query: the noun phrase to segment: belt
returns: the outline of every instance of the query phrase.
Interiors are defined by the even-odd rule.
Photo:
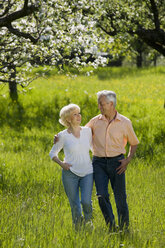
[[[93,157],[101,159],[113,159],[118,158],[124,154],[121,154],[113,157],[103,157],[93,156]]]

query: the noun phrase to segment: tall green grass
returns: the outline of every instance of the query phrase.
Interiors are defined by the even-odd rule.
[[[0,247],[6,248],[17,247],[43,248],[62,247],[94,247],[98,248],[107,247],[138,247],[164,248],[165,240],[165,216],[164,212],[165,200],[164,188],[165,184],[164,147],[165,143],[164,98],[165,68],[161,67],[140,70],[125,68],[100,68],[89,77],[85,76],[86,71],[67,77],[63,74],[59,74],[53,69],[43,78],[39,78],[31,84],[26,92],[20,91],[19,98],[19,103],[13,103],[9,100],[7,86],[0,90],[0,192]],[[86,123],[95,115],[99,113],[97,106],[96,92],[105,89],[114,90],[117,94],[118,99],[117,108],[120,113],[130,118],[140,142],[135,158],[130,164],[126,173],[127,183],[127,193],[130,215],[130,234],[116,233],[109,233],[105,225],[95,194],[95,187],[93,191],[93,231],[88,227],[77,232],[72,227],[70,208],[61,181],[61,170],[58,165],[52,162],[49,157],[49,152],[53,144],[53,135],[64,128],[58,122],[60,109],[66,104],[73,102],[80,105],[82,114],[82,125]],[[109,187],[111,201],[117,218],[113,193]],[[41,67],[38,72],[42,73]],[[60,157],[64,157],[61,152]]]

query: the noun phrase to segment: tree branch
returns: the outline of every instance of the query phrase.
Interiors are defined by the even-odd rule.
[[[97,27],[98,27],[107,34],[111,36],[115,36],[117,33],[117,31],[114,25],[114,18],[113,20],[114,14],[112,14],[107,10],[106,16],[102,15],[100,18],[100,20],[96,20],[97,22]],[[108,30],[108,28],[104,27],[104,23],[105,19],[107,23],[107,20],[109,24],[110,22],[110,26],[113,31]]]
[[[11,81],[9,80],[0,79],[0,82],[5,83],[9,83]]]
[[[25,80],[22,82],[16,83],[18,84],[23,88],[27,87],[27,85],[28,87],[30,83],[40,77],[39,75],[32,78],[28,78],[30,79]],[[24,84],[25,84],[25,85],[24,86]]]
[[[26,39],[30,39],[33,44],[36,44],[39,38],[40,37],[36,38],[35,38],[30,34],[22,32],[21,33],[18,29],[14,28],[13,27],[11,24],[11,23],[7,25],[8,30],[12,33],[18,36],[18,37],[22,37]]]
[[[8,5],[4,10],[4,12],[0,14],[0,18],[4,16],[8,13],[10,8],[11,8],[10,4],[8,4]],[[3,8],[3,3],[2,6]],[[0,5],[0,7],[1,7],[1,6]]]
[[[26,9],[28,6],[28,0],[25,0],[24,3],[24,7],[22,8]]]
[[[2,27],[6,27],[14,21],[16,20],[27,16],[30,15],[36,11],[37,11],[38,7],[34,5],[31,5],[27,6],[28,2],[28,0],[26,0],[24,4],[24,7],[20,10],[14,12],[2,18],[0,18],[0,28]]]
[[[97,24],[97,28],[98,27],[107,34],[111,36],[115,36],[117,34],[116,30],[112,31],[105,30],[107,29],[105,28],[98,22]]]
[[[147,30],[143,28],[140,28],[135,32],[141,40],[151,47],[159,52],[165,56],[165,34],[164,30],[160,29],[158,30],[151,30],[149,29]]]
[[[150,0],[151,6],[152,11],[154,16],[154,21],[156,30],[159,30],[160,28],[159,15],[158,10],[156,5],[155,0]]]

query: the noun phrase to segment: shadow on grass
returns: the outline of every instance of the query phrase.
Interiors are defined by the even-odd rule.
[[[62,96],[61,98],[59,97],[54,97],[53,101],[51,101],[50,105],[49,103],[45,104],[44,102],[39,102],[38,104],[34,103],[29,103],[25,108],[21,102],[15,102],[7,103],[7,101],[3,103],[3,108],[1,105],[0,108],[0,125],[1,127],[6,126],[15,130],[15,131],[19,131],[23,129],[25,127],[29,129],[34,128],[32,127],[40,128],[45,126],[45,127],[53,125],[62,128],[59,123],[59,113],[62,107],[70,103],[70,99],[68,97]],[[85,125],[90,119],[91,118],[98,113],[98,109],[96,103],[87,96],[85,98],[78,103],[81,108],[82,116],[83,116],[82,125]],[[90,107],[93,106],[93,108]]]
[[[42,104],[43,105],[37,106],[31,105],[29,104],[25,109],[21,103],[19,102],[13,102],[15,103],[10,103],[5,106],[5,109],[1,109],[0,122],[0,127],[7,126],[15,130],[15,131],[19,131],[25,127],[31,129],[32,127],[36,127],[40,128],[45,125],[49,121],[53,122],[59,119],[59,107],[58,102],[54,103],[54,106],[50,106]]]

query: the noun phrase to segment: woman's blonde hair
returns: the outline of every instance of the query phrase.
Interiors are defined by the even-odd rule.
[[[78,109],[80,112],[80,107],[78,105],[74,104],[71,103],[71,104],[65,106],[61,109],[60,113],[60,117],[59,122],[64,126],[69,127],[70,124],[69,124],[68,120],[67,120],[73,110]]]

